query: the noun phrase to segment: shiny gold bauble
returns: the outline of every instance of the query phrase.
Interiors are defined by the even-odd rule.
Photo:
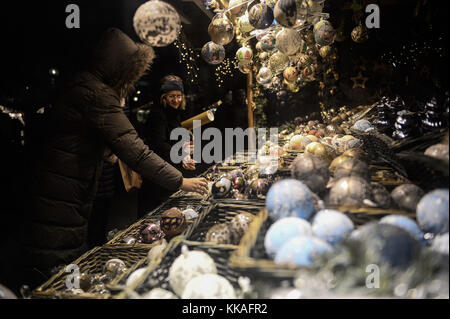
[[[346,156],[358,159],[364,162],[367,162],[368,158],[368,154],[363,150],[360,148],[354,148],[346,151],[341,155]]]
[[[333,173],[336,168],[337,167],[341,164],[347,160],[351,158],[350,156],[342,155],[335,158],[334,158],[329,167],[330,172]]]
[[[350,140],[355,139],[355,137],[351,135],[345,135],[341,138],[342,140],[342,141],[346,142]]]
[[[310,139],[312,142],[319,142],[319,138],[314,135],[307,135],[306,137]]]
[[[323,58],[324,58],[330,53],[331,49],[331,47],[329,46],[322,46],[319,50],[319,55]]]
[[[290,82],[295,81],[297,78],[298,72],[296,68],[291,66],[289,66],[284,70],[283,75],[286,80]]]
[[[305,149],[305,153],[306,153],[317,156],[321,158],[330,164],[332,160],[332,154],[330,154],[331,148],[330,148],[323,144],[317,142],[313,142],[309,144],[308,144]]]

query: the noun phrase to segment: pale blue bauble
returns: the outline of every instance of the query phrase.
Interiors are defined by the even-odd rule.
[[[428,233],[439,234],[449,232],[449,189],[437,189],[427,194],[418,202],[416,214],[419,226],[424,232]]]
[[[389,224],[397,226],[407,231],[413,236],[418,239],[418,241],[425,245],[426,243],[423,232],[420,229],[416,222],[412,219],[405,216],[399,215],[390,215],[382,218],[379,222],[380,223]]]
[[[320,239],[312,236],[302,236],[293,238],[283,245],[275,257],[275,263],[280,264],[289,264],[297,266],[304,267],[312,266],[322,255],[327,253],[331,253],[333,250],[332,246]]]
[[[325,241],[329,244],[334,246],[338,244],[344,240],[354,229],[354,225],[351,219],[344,214],[338,211],[327,209],[318,212],[314,217],[312,224],[313,235]]]
[[[312,194],[308,187],[303,183],[294,179],[284,179],[272,185],[267,194],[266,199],[266,207],[269,213],[269,216],[274,220],[286,217],[299,217],[308,220],[314,211],[314,203]]]
[[[360,120],[356,121],[354,125],[353,124],[353,129],[364,132],[368,132],[374,130],[374,128],[372,124],[367,120],[361,119],[363,120]]]
[[[312,231],[311,224],[307,221],[301,218],[295,217],[288,217],[280,219],[270,226],[265,236],[264,244],[267,255],[273,258],[276,254],[286,242],[295,237],[302,236],[308,236],[312,235]]]
[[[449,253],[449,234],[447,231],[447,233],[439,235],[436,236],[433,240],[430,248],[434,251],[444,254],[448,255]]]

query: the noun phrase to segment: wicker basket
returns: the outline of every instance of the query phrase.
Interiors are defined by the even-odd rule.
[[[130,245],[123,245],[121,246],[109,246],[97,247],[87,252],[71,264],[79,266],[79,274],[84,273],[92,274],[101,273],[106,262],[111,259],[116,258],[120,259],[126,264],[127,268],[126,272],[118,276],[108,283],[107,288],[113,287],[120,280],[139,267],[145,264],[147,260],[148,249],[143,247],[134,247]],[[62,269],[45,283],[33,291],[32,297],[37,298],[57,298],[80,299],[106,299],[111,297],[111,292],[103,294],[88,292],[80,294],[74,294],[65,292],[66,288],[66,282],[67,276],[71,275],[71,272],[65,272],[65,269]]]
[[[241,273],[229,267],[228,263],[230,256],[235,250],[237,246],[229,245],[222,245],[219,249],[217,246],[206,243],[193,242],[185,240],[181,236],[171,241],[162,254],[149,265],[143,275],[140,277],[131,285],[114,298],[121,299],[129,298],[131,291],[135,293],[142,294],[154,288],[162,288],[175,293],[170,286],[168,279],[169,270],[174,261],[181,253],[181,249],[183,245],[187,246],[189,250],[198,250],[207,253],[214,261],[217,268],[218,274],[226,278],[232,284],[234,288],[239,288],[238,281]]]

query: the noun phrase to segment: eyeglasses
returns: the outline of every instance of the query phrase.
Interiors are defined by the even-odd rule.
[[[182,99],[183,97],[183,95],[168,95],[166,96],[170,99]]]

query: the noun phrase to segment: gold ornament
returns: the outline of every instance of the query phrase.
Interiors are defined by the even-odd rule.
[[[351,77],[351,79],[353,82],[353,87],[351,88],[355,88],[360,87],[364,89],[365,87],[365,83],[367,82],[368,78],[369,77],[363,77],[362,72],[361,74],[361,70],[356,77]]]
[[[336,168],[337,167],[341,164],[347,160],[351,159],[351,157],[350,156],[342,155],[335,158],[334,158],[329,167],[330,172],[333,173]]]

